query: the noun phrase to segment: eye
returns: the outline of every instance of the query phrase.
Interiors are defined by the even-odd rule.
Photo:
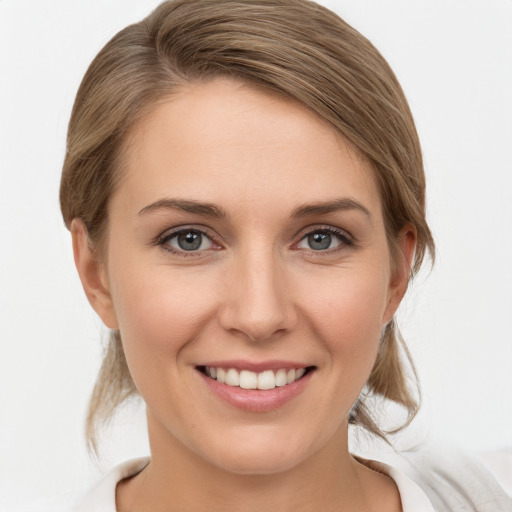
[[[214,243],[204,232],[194,229],[185,229],[180,231],[168,234],[161,239],[160,244],[168,247],[164,247],[173,252],[180,252],[184,251],[187,252],[202,251],[214,248]]]
[[[344,232],[333,229],[329,229],[323,228],[307,233],[298,243],[296,247],[299,249],[304,249],[316,251],[326,251],[336,249],[342,246],[348,246],[352,245],[352,242],[348,236]]]

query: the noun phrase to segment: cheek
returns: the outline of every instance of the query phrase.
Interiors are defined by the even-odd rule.
[[[308,298],[306,307],[326,326],[331,326],[335,329],[362,329],[365,324],[382,326],[383,319],[387,304],[387,297],[388,281],[386,273],[379,269],[365,268],[361,269],[344,269],[338,273],[327,275],[320,279],[318,275],[307,282],[301,295]]]
[[[185,271],[173,272],[166,266],[137,265],[136,261],[130,263],[125,261],[112,272],[112,295],[124,349],[129,368],[135,382],[141,393],[146,386],[165,386],[165,382],[174,376],[179,369],[184,348],[193,344],[214,314],[215,308],[213,291],[215,288],[207,275],[193,277]],[[148,367],[156,370],[148,372]]]
[[[332,355],[332,364],[346,366],[349,360],[351,368],[363,371],[363,367],[371,369],[380,340],[387,303],[388,277],[386,273],[377,267],[367,267],[360,269],[345,269],[336,276],[331,275],[322,280],[318,278],[308,284],[307,289],[303,289],[303,295],[308,297],[307,303],[303,303],[304,313],[324,344],[324,349]]]
[[[211,315],[214,308],[212,294],[208,292],[208,283],[204,280],[188,280],[186,275],[180,277],[178,273],[170,273],[163,270],[155,275],[145,275],[139,272],[129,280],[120,278],[124,284],[122,289],[117,291],[114,301],[122,336],[127,342],[150,346],[158,350],[164,350],[178,352],[183,345],[193,340],[204,324]]]
[[[186,414],[193,409],[195,401],[192,392],[187,384],[190,370],[190,351],[215,316],[215,294],[208,290],[214,289],[210,279],[189,279],[185,272],[170,272],[168,267],[162,267],[159,271],[145,272],[140,268],[136,273],[130,272],[122,276],[117,274],[118,282],[123,284],[116,291],[114,299],[121,337],[128,367],[135,385],[146,404],[175,435],[179,437],[179,424],[165,418],[187,417],[189,428],[193,428],[194,415]]]

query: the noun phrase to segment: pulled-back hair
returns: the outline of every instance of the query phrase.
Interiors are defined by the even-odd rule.
[[[109,41],[90,65],[79,88],[70,121],[60,192],[61,209],[67,227],[75,217],[84,221],[92,247],[100,251],[108,220],[108,202],[122,176],[121,153],[131,127],[157,105],[190,83],[207,81],[219,76],[230,77],[285,95],[308,107],[337,130],[371,164],[381,196],[386,233],[393,262],[398,260],[397,235],[407,223],[417,231],[417,246],[411,274],[419,269],[426,253],[434,254],[434,243],[425,216],[425,183],[421,150],[413,119],[401,87],[386,61],[369,41],[330,10],[307,0],[172,0],[163,3],[145,19],[122,30]],[[378,396],[403,405],[408,413],[407,425],[418,410],[417,378],[407,349],[392,320],[384,329],[379,351],[365,391],[351,410],[350,421],[383,438],[387,435],[380,429],[368,408],[364,396]],[[97,426],[109,419],[120,404],[137,392],[128,370],[119,333],[113,330],[89,405],[87,420],[87,440],[95,450]],[[413,386],[408,385],[408,366]]]

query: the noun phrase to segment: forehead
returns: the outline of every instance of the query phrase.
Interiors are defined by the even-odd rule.
[[[151,112],[134,126],[121,154],[123,174],[119,188],[129,195],[131,202],[140,204],[154,199],[155,195],[172,197],[192,194],[196,200],[225,203],[256,202],[263,206],[277,200],[281,204],[321,201],[339,197],[355,195],[373,205],[381,203],[370,164],[326,122],[309,109],[293,100],[230,79],[216,79],[210,82],[191,84],[170,98],[156,105]]]

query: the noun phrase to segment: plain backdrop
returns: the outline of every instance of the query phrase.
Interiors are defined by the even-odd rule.
[[[419,436],[441,435],[474,452],[512,446],[512,165],[512,0],[334,0],[325,2],[370,39],[390,62],[405,90],[415,117],[424,150],[428,183],[428,216],[437,242],[438,258],[433,271],[421,273],[400,312],[402,329],[416,361],[424,395],[423,409],[414,427]],[[132,407],[123,414],[105,437],[103,457],[97,465],[89,461],[82,436],[85,407],[100,361],[104,331],[86,301],[73,267],[69,233],[64,229],[58,206],[58,191],[67,124],[75,92],[89,62],[112,35],[127,24],[139,20],[158,4],[151,0],[0,0],[0,509],[6,510],[20,502],[85,486],[112,465],[124,459],[147,453],[142,407]]]

